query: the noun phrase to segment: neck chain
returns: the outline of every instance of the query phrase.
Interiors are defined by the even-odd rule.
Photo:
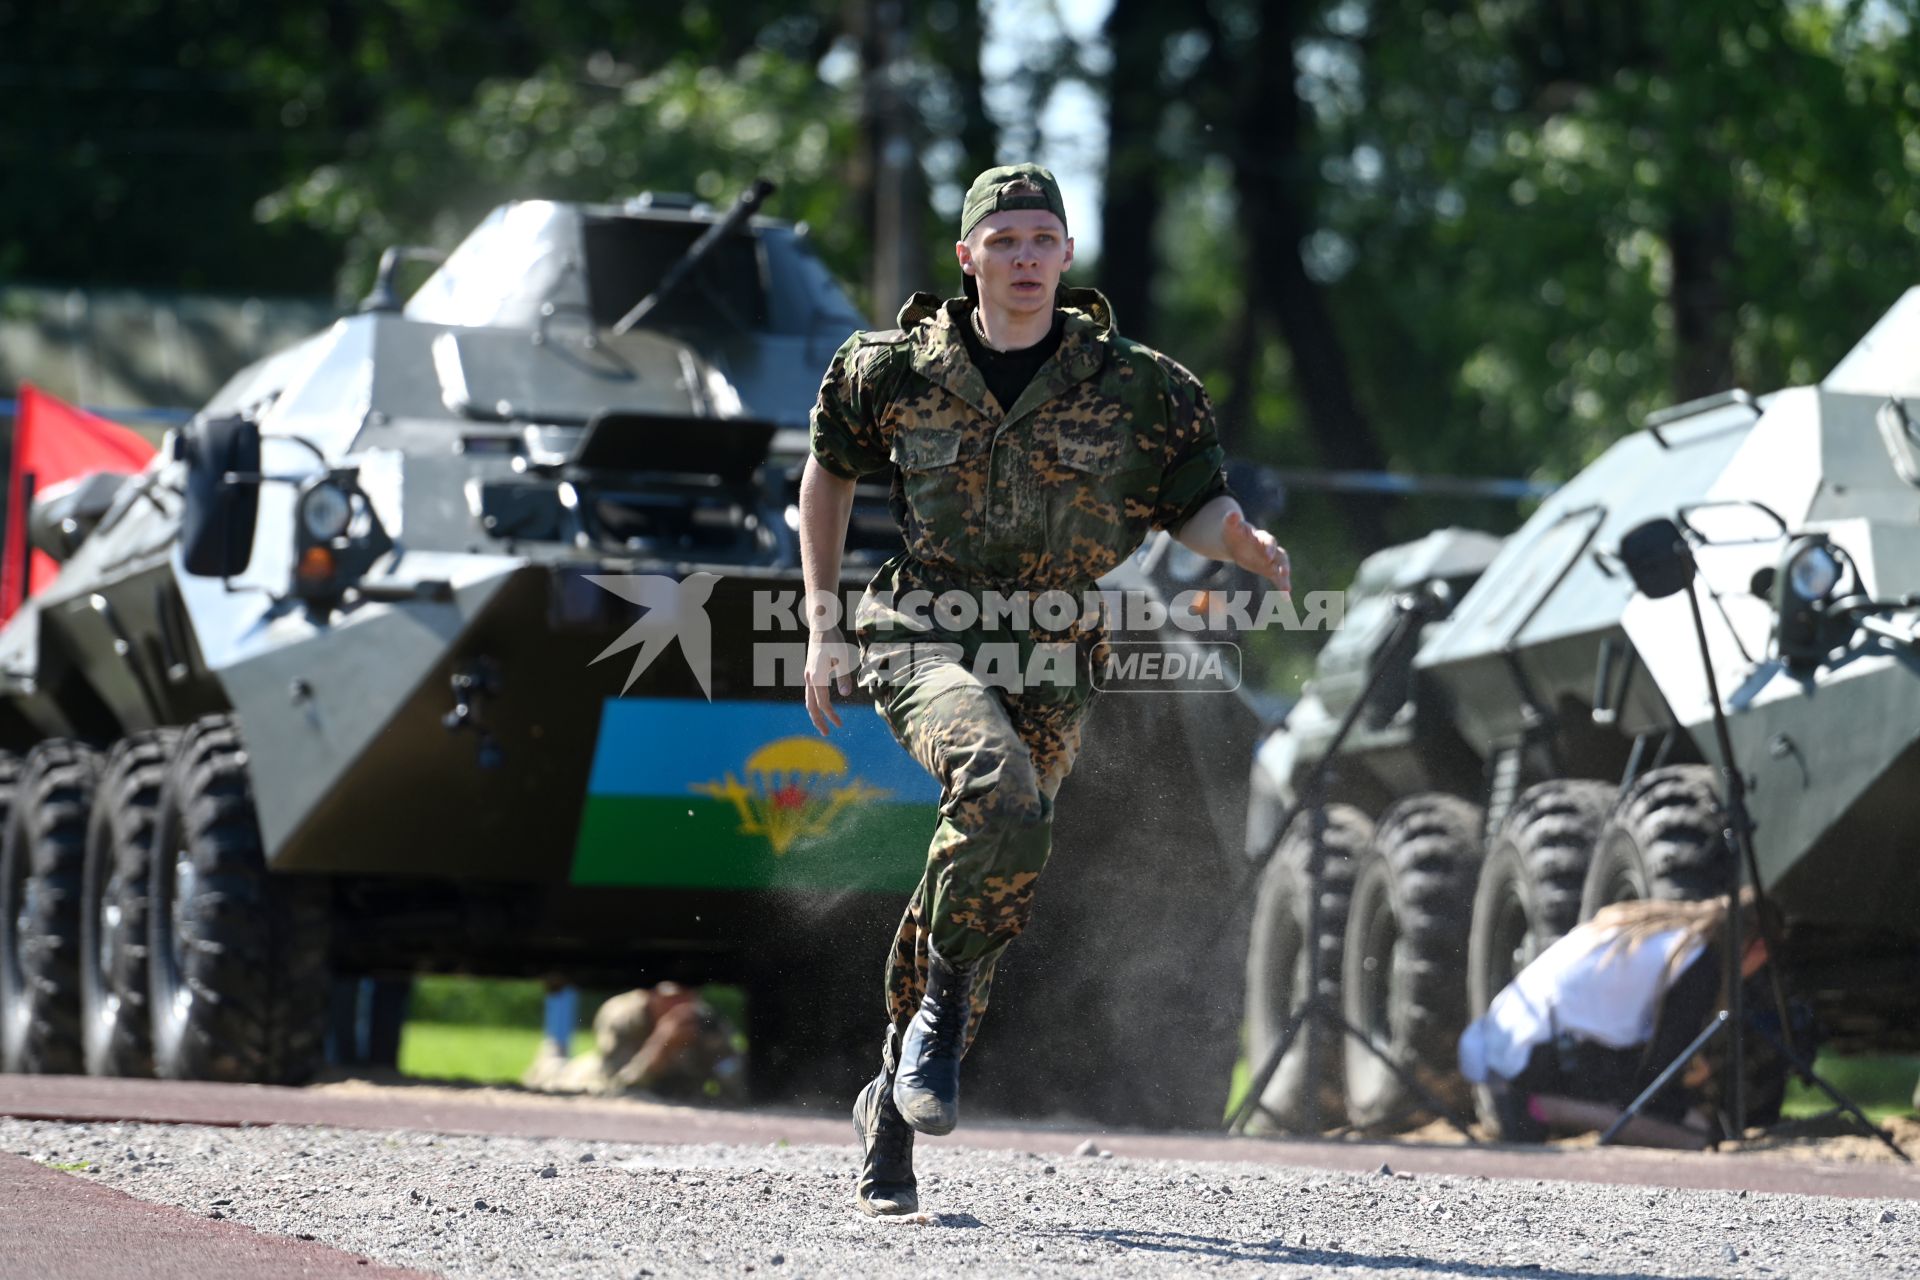
[[[987,333],[983,324],[981,307],[977,306],[971,316],[972,323],[976,333],[984,344],[991,350],[998,352],[1005,351],[993,342]]]

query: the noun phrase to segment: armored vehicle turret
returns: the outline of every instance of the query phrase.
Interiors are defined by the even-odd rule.
[[[794,504],[808,412],[830,354],[862,320],[793,226],[753,215],[764,187],[723,216],[684,200],[644,198],[619,206],[525,201],[498,208],[401,304],[390,273],[414,251],[394,251],[362,311],[236,374],[142,474],[54,493],[38,524],[62,569],[0,632],[0,765],[7,828],[0,871],[0,1006],[5,1068],[271,1081],[303,1080],[318,1065],[330,979],[440,971],[612,984],[732,981],[747,986],[754,1081],[762,1093],[851,1092],[877,1048],[882,941],[921,870],[936,790],[872,715],[853,714],[830,740],[813,734],[798,693],[804,630]],[[1034,1023],[1110,1063],[1111,1095],[1083,1094],[1080,1107],[1217,1116],[1230,1064],[1231,980],[1171,1016],[1204,1023],[1211,1059],[1171,1064],[1115,1027],[1087,1026],[1079,993],[1020,990],[1016,972],[996,1021]],[[1054,946],[1094,946],[1068,927],[1096,860],[1063,853],[1100,844],[1106,869],[1164,853],[1136,828],[1110,840],[1099,792],[1128,790],[1119,765],[1090,771],[1085,829],[1062,825]],[[884,485],[858,491],[842,586],[856,592],[898,541]],[[1095,763],[1149,740],[1177,770],[1192,767],[1182,730],[1145,696],[1115,716]],[[1196,905],[1230,873],[1237,823],[1184,827]],[[1253,717],[1236,701],[1207,727],[1214,771],[1252,742]],[[1158,561],[1152,545],[1129,571],[1146,582]]]
[[[1726,892],[1730,870],[1707,680],[1685,596],[1641,596],[1617,554],[1623,533],[1653,516],[1677,519],[1694,551],[1709,647],[1753,813],[1761,885],[1786,917],[1786,980],[1836,1050],[1910,1051],[1920,1040],[1920,876],[1905,843],[1920,806],[1920,431],[1911,415],[1920,408],[1920,289],[1909,292],[1821,383],[1756,397],[1737,391],[1659,413],[1557,491],[1504,543],[1454,532],[1380,554],[1362,569],[1349,619],[1385,611],[1394,592],[1434,590],[1452,607],[1397,656],[1385,651],[1386,625],[1349,631],[1327,647],[1309,694],[1257,756],[1251,853],[1281,847],[1266,872],[1248,977],[1254,1043],[1271,1042],[1292,994],[1306,828],[1276,830],[1327,743],[1330,728],[1380,661],[1395,662],[1333,767],[1328,839],[1340,845],[1323,889],[1340,903],[1319,943],[1350,1018],[1458,1102],[1466,1099],[1452,1059],[1459,1031],[1530,957],[1600,906],[1629,897],[1697,898]],[[1382,1128],[1417,1118],[1415,1101],[1356,1044],[1342,1053],[1329,1042],[1319,1060],[1343,1067],[1317,1083],[1358,1124]],[[1298,1116],[1309,1084],[1291,1062],[1266,1098],[1274,1115]]]

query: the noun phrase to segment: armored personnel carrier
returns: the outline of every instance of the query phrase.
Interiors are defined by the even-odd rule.
[[[748,987],[753,1080],[762,1094],[851,1093],[877,1049],[885,941],[923,862],[936,790],[869,714],[823,741],[808,724],[797,686],[805,639],[794,506],[808,411],[828,358],[861,319],[794,227],[754,215],[763,187],[722,216],[683,200],[643,198],[621,206],[525,201],[497,209],[401,305],[391,271],[415,251],[393,250],[363,310],[236,375],[142,474],[50,491],[36,507],[36,542],[62,569],[0,632],[0,1021],[5,1068],[284,1082],[306,1079],[319,1061],[330,977],[448,972],[539,976],[593,985],[733,981]],[[1051,1035],[1109,1065],[1078,1108],[1217,1117],[1232,1049],[1181,1064],[1077,1012],[1107,1009],[1009,970],[995,1022],[1039,1032],[982,1037],[981,1052],[1046,1051]],[[1115,717],[1059,838],[1067,869],[1049,889],[1057,947],[1090,948],[1093,982],[1126,979],[1097,955],[1139,942],[1070,928],[1089,878],[1169,853],[1144,826],[1113,833],[1100,792],[1127,794],[1126,742],[1153,742],[1177,783],[1185,738],[1146,696]],[[898,541],[884,486],[858,493],[842,585],[855,592]],[[1211,876],[1231,875],[1237,820],[1180,829],[1193,909],[1220,910]],[[1169,1017],[1227,1047],[1234,982],[1204,987]],[[1219,775],[1253,742],[1255,720],[1215,709],[1204,744]],[[1165,551],[1149,546],[1130,570],[1147,583]],[[1215,815],[1241,812],[1244,782],[1211,807]]]
[[[1348,1017],[1446,1100],[1465,1103],[1454,1055],[1459,1031],[1530,957],[1600,906],[1629,897],[1701,898],[1726,891],[1729,869],[1707,680],[1685,596],[1640,596],[1616,553],[1625,532],[1651,517],[1676,518],[1693,550],[1712,661],[1750,797],[1760,878],[1787,921],[1786,980],[1836,1050],[1907,1051],[1920,1043],[1920,879],[1905,843],[1920,813],[1920,429],[1910,415],[1920,404],[1920,290],[1910,291],[1821,383],[1756,398],[1738,391],[1661,412],[1558,490],[1507,540],[1450,530],[1370,558],[1353,587],[1349,628],[1324,649],[1310,692],[1256,757],[1249,853],[1278,850],[1264,871],[1247,971],[1251,1045],[1275,1044],[1311,944]],[[1262,1101],[1282,1125],[1300,1123],[1309,1097],[1360,1126],[1383,1128],[1419,1118],[1417,1101],[1361,1046],[1322,1029],[1316,1081],[1304,1078],[1304,1051],[1292,1052]],[[1334,762],[1323,837],[1301,820],[1279,830],[1339,721],[1381,665],[1373,696]],[[1328,847],[1320,937],[1303,937],[1306,854],[1317,837]],[[1395,601],[1423,591],[1443,602],[1410,645],[1388,646]]]

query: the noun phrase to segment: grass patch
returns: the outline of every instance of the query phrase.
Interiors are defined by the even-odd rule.
[[[534,1059],[542,1038],[541,1030],[526,1027],[467,1025],[415,1020],[407,1023],[402,1032],[398,1065],[402,1074],[421,1078],[495,1084],[517,1083]],[[570,1052],[577,1054],[593,1048],[593,1036],[589,1029],[576,1030]]]
[[[516,1026],[538,1028],[543,1024],[545,984],[534,980],[490,979],[426,974],[415,979],[408,1007],[410,1019],[429,1023],[478,1026]],[[584,1012],[587,1017],[597,1005],[582,998]]]
[[[81,1160],[79,1161],[47,1161],[42,1163],[47,1167],[58,1171],[77,1174],[92,1171],[94,1166],[91,1161]]]
[[[1230,1080],[1229,1093],[1222,1119],[1223,1123],[1234,1114],[1241,1105],[1250,1087],[1253,1068],[1249,1061],[1247,1054],[1243,1051],[1234,1064]]]
[[[497,979],[427,974],[414,979],[408,1006],[408,1018],[424,1022],[457,1025],[541,1027],[544,1021],[545,984],[535,980]],[[737,1026],[745,1026],[745,991],[740,987],[722,984],[708,984],[698,988],[706,1002]],[[582,1021],[588,1023],[604,1000],[618,993],[615,989],[581,988],[579,1008]]]
[[[1817,1057],[1814,1070],[1864,1110],[1875,1123],[1912,1113],[1916,1080],[1920,1078],[1920,1057],[1884,1056],[1838,1057],[1823,1055]],[[1791,1080],[1783,1107],[1783,1115],[1790,1117],[1819,1115],[1833,1109],[1833,1102],[1823,1091],[1797,1080]]]
[[[1816,1059],[1815,1071],[1854,1101],[1876,1123],[1916,1113],[1914,1102],[1916,1082],[1920,1080],[1920,1057],[1887,1056],[1841,1057],[1822,1055]],[[1833,1109],[1833,1103],[1823,1091],[1795,1079],[1790,1081],[1782,1110],[1783,1118],[1819,1116]],[[1244,1052],[1234,1065],[1225,1115],[1231,1116],[1249,1089],[1252,1068]]]
[[[517,1083],[537,1054],[543,1036],[545,985],[538,981],[432,975],[415,978],[401,1039],[398,1064],[401,1074],[428,1079],[491,1083]],[[745,1027],[745,991],[735,986],[709,985],[700,989],[704,999],[737,1028]],[[571,1053],[577,1055],[594,1047],[590,1020],[612,990],[582,989],[578,1011],[582,1024],[573,1036]],[[744,1036],[736,1035],[736,1048],[744,1049]]]

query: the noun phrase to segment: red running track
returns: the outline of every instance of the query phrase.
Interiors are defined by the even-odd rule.
[[[55,1277],[85,1277],[89,1280],[347,1280],[432,1280],[424,1273],[385,1266],[315,1242],[259,1233],[241,1225],[139,1200],[121,1192],[17,1156],[0,1153],[0,1280],[48,1280]],[[11,1093],[12,1080],[0,1076],[0,1089]]]

